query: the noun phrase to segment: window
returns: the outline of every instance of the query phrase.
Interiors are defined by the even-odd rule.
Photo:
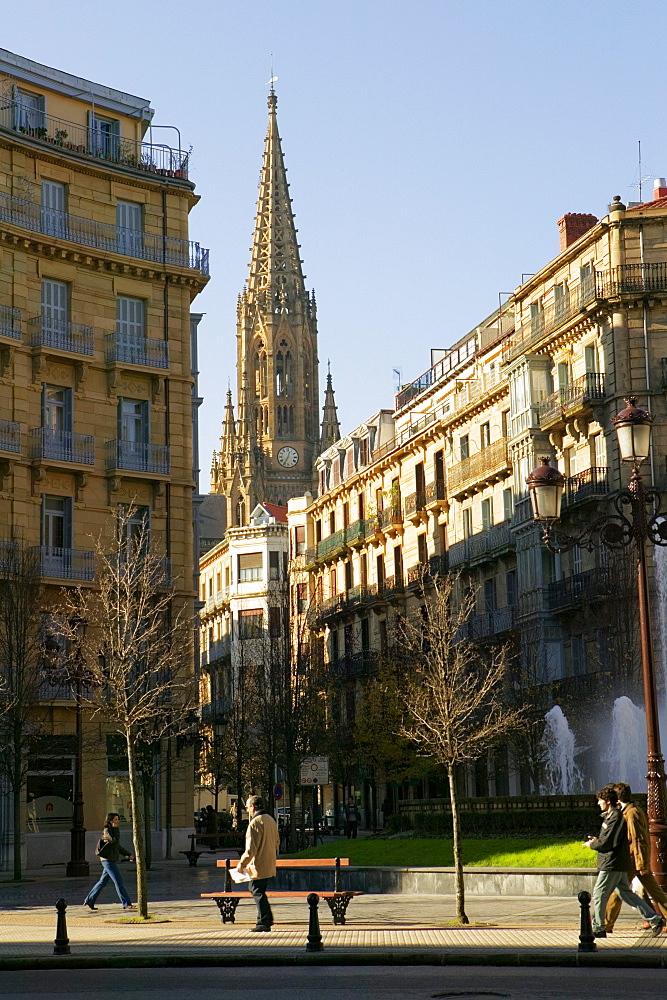
[[[569,368],[569,363],[559,363],[557,366],[557,380],[559,388],[564,388],[568,386],[570,381]]]
[[[306,613],[308,602],[308,587],[307,583],[303,582],[297,584],[296,590],[297,596],[297,613],[301,615]]]
[[[472,534],[472,510],[470,507],[463,509],[462,514],[463,535],[465,539],[469,538]]]
[[[43,179],[41,187],[41,228],[44,233],[66,239],[67,233],[66,204],[66,188],[64,184]]]
[[[508,520],[512,518],[514,506],[513,497],[513,489],[511,487],[503,489],[503,519]]]
[[[436,483],[440,486],[444,483],[444,456],[442,448],[434,454],[434,471]],[[438,495],[437,499],[441,499],[440,495]]]
[[[117,228],[116,245],[117,252],[128,255],[141,257],[143,252],[143,209],[142,204],[119,200],[116,206],[116,224]]]
[[[44,495],[42,499],[41,545],[47,548],[47,555],[57,555],[64,549],[71,549],[72,519],[72,499],[68,498]]]
[[[46,129],[45,110],[45,99],[43,95],[33,93],[14,87],[14,128],[20,132],[29,133],[38,133]]]
[[[74,738],[65,734],[45,737],[37,737],[32,744],[32,752],[27,759],[26,795],[27,803],[27,829],[33,832],[65,831],[71,826],[74,779],[74,764],[76,745]]]
[[[605,439],[604,434],[600,433],[593,436],[591,444],[591,451],[592,465],[599,470],[606,468],[606,452]]]
[[[280,553],[276,551],[269,551],[269,581],[276,581],[280,579]]]
[[[544,313],[543,300],[541,297],[530,304],[530,319],[531,333],[538,333],[542,331],[544,327]]]
[[[506,605],[511,607],[516,605],[518,596],[517,589],[517,581],[516,570],[510,570],[505,575]]]
[[[381,619],[378,624],[380,651],[382,653],[386,653],[387,649],[387,623],[385,619]]]
[[[415,488],[417,495],[418,493],[423,500],[423,496],[425,489],[425,483],[424,464],[420,462],[415,467]]]
[[[149,543],[150,521],[150,508],[147,506],[138,506],[133,508],[129,516],[125,513],[128,509],[123,505],[120,509],[125,515],[124,527],[125,533],[124,545],[126,549],[133,549],[141,545],[145,551]],[[212,579],[211,577],[209,592],[210,596],[212,592]]]
[[[418,552],[418,560],[420,564],[425,565],[428,563],[428,555],[427,538],[426,533],[422,533],[417,536]]]
[[[250,609],[246,610],[240,610],[238,614],[238,627],[239,639],[243,640],[250,639],[256,639],[261,637],[263,626],[263,613],[261,609]]]
[[[331,638],[331,658],[332,662],[336,662],[339,658],[340,652],[339,636],[337,630],[333,630],[330,634]]]
[[[91,140],[90,144],[92,154],[111,159],[118,159],[120,152],[120,121],[99,116],[94,112],[89,112],[88,117]]]
[[[281,607],[270,606],[268,610],[269,636],[272,638],[278,638],[281,634]]]
[[[402,550],[400,546],[395,546],[393,552],[395,585],[398,587],[402,586],[403,580]]]
[[[357,514],[358,520],[363,520],[365,517],[365,501],[364,492],[359,492],[357,499]]]
[[[322,539],[322,524],[321,520],[317,520],[314,522],[315,532],[315,541],[317,545]]]
[[[335,534],[335,513],[331,512],[329,515],[329,535]]]
[[[376,557],[376,572],[378,588],[380,590],[384,582],[385,577],[384,568],[384,558],[381,554]]]
[[[493,525],[493,515],[492,498],[482,499],[481,504],[482,530],[487,530]]]
[[[584,346],[584,357],[585,371],[587,374],[596,373],[599,371],[598,355],[597,348],[595,344]]]
[[[496,609],[496,582],[495,577],[493,577],[484,581],[484,597],[485,611],[488,613],[493,613]]]
[[[572,572],[574,576],[582,573],[583,566],[582,555],[582,550],[579,545],[575,545],[572,550]]]
[[[349,525],[349,506],[347,502],[342,504],[342,527],[346,529]]]
[[[331,568],[329,576],[329,593],[331,597],[336,596],[337,592],[337,572],[335,568]]]
[[[463,461],[469,458],[469,437],[467,434],[460,437],[459,441],[460,451],[460,460]]]
[[[565,318],[568,309],[569,301],[569,292],[567,282],[564,281],[554,286],[554,317],[557,322]]]
[[[347,561],[344,565],[345,585],[345,590],[348,591],[352,589],[353,585],[353,569],[351,561]]]
[[[361,643],[362,651],[367,652],[370,648],[370,627],[368,618],[363,618],[361,621]]]
[[[118,296],[116,312],[116,334],[118,346],[123,349],[123,358],[131,363],[142,363],[145,359],[144,341],[145,335],[145,303],[143,299],[124,296]]]
[[[263,561],[261,551],[254,553],[246,553],[238,555],[238,582],[241,583],[259,581],[263,579]]]
[[[55,440],[62,440],[63,435],[72,432],[72,389],[44,384],[42,390],[42,426],[45,432],[45,437]]]
[[[360,583],[362,587],[367,587],[368,579],[367,557],[366,553],[361,553],[360,558]]]
[[[480,430],[480,445],[482,450],[490,446],[490,423],[487,422],[481,425]]]
[[[69,292],[67,283],[50,279],[43,279],[41,285],[41,304],[42,332],[47,335],[51,346],[61,345],[66,350],[69,313],[68,302]]]
[[[369,461],[369,442],[368,438],[362,438],[359,443],[359,463],[360,467],[366,466]]]
[[[306,543],[306,532],[305,525],[300,525],[294,528],[293,537],[293,553],[295,556],[305,553]]]

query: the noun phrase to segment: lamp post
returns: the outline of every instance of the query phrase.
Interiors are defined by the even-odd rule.
[[[536,520],[544,523],[542,538],[547,548],[553,553],[563,553],[579,545],[591,551],[596,545],[616,550],[635,543],[637,556],[637,578],[642,672],[647,736],[647,808],[651,841],[651,869],[661,886],[667,887],[667,796],[663,757],[661,751],[651,628],[646,558],[646,542],[667,547],[667,515],[661,512],[661,493],[644,485],[640,469],[649,454],[652,414],[636,405],[636,397],[629,397],[626,408],[613,418],[622,461],[632,464],[632,475],[628,487],[619,491],[613,498],[614,512],[597,517],[577,536],[567,534],[558,525],[565,477],[545,459],[526,479]]]
[[[89,865],[85,855],[84,799],[82,786],[83,754],[82,699],[81,694],[84,665],[80,644],[77,645],[73,658],[74,663],[70,675],[75,682],[76,754],[75,786],[73,808],[73,825],[71,829],[71,855],[66,867],[66,876],[77,877],[89,876]],[[84,619],[72,619],[69,624],[78,631],[81,641],[85,636],[87,624]]]

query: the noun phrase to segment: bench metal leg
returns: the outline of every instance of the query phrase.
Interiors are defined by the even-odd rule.
[[[215,902],[219,909],[222,923],[235,923],[235,914],[237,906],[240,901],[239,897],[215,897]]]
[[[190,867],[197,867],[198,858],[201,852],[193,851],[188,851],[186,852],[182,852],[186,855]]]
[[[345,917],[347,909],[352,898],[344,893],[333,897],[325,897],[327,903],[333,916],[333,925],[344,925],[346,921]]]

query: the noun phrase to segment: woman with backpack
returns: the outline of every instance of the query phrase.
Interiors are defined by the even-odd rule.
[[[103,832],[96,849],[96,854],[100,859],[103,869],[101,877],[85,898],[83,905],[87,906],[92,910],[96,910],[95,902],[103,887],[110,878],[113,883],[124,910],[131,910],[135,909],[125,888],[118,865],[121,855],[128,857],[130,861],[134,860],[131,852],[125,849],[120,842],[119,824],[120,818],[118,813],[108,813],[105,822]]]

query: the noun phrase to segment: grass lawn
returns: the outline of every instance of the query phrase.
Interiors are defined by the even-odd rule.
[[[582,846],[578,841],[537,839],[463,839],[464,864],[468,866],[488,866],[530,868],[568,868],[595,867],[596,853]],[[452,840],[440,839],[393,838],[389,839],[365,839],[332,841],[290,856],[296,858],[321,858],[348,857],[352,865],[369,866],[448,867],[453,865]]]

